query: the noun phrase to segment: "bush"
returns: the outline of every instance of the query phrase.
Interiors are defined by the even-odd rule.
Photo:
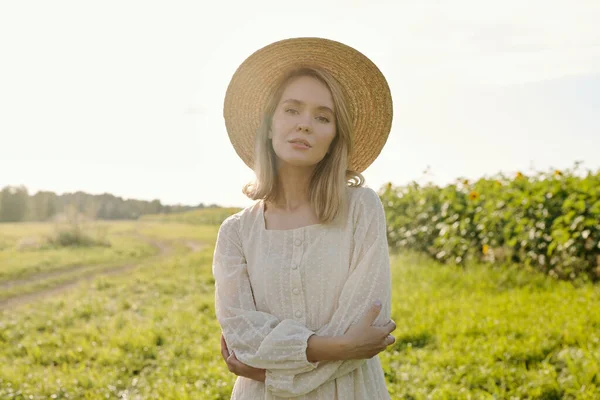
[[[380,194],[388,218],[388,239],[392,247],[413,249],[423,251],[441,261],[462,264],[473,259],[493,263],[518,263],[535,268],[556,278],[574,280],[600,280],[600,170],[594,173],[589,171],[583,176],[578,173],[579,163],[574,168],[563,171],[538,172],[530,177],[518,172],[512,179],[501,174],[491,178],[484,178],[472,183],[462,178],[443,188],[430,184],[423,186],[415,183],[402,187],[394,187],[389,183]]]
[[[107,230],[98,228],[92,229],[92,220],[79,213],[74,207],[68,207],[64,214],[57,215],[55,218],[55,228],[53,234],[46,239],[49,245],[58,247],[79,246],[110,246],[110,244],[106,239]]]

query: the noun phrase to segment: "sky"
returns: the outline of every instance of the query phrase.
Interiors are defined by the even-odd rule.
[[[376,189],[389,181],[396,185],[428,181],[443,185],[460,177],[475,179],[500,173],[571,168],[577,160],[592,171],[600,168],[600,7],[599,1],[347,1],[124,1],[0,1],[0,187],[24,184],[32,195],[35,191],[109,193],[126,198],[160,201],[164,204],[214,204],[243,207],[253,203],[241,193],[242,186],[253,179],[253,173],[237,156],[229,140],[222,115],[223,100],[229,80],[241,62],[254,51],[277,40],[299,36],[324,37],[348,44],[371,58],[387,78],[394,102],[394,119],[388,140],[378,159],[363,173],[367,185]]]

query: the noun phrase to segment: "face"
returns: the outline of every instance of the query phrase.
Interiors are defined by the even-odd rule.
[[[279,164],[284,163],[295,166],[304,167],[314,166],[324,158],[336,134],[335,113],[333,98],[327,86],[315,78],[307,76],[301,76],[292,80],[284,90],[273,116],[271,129],[269,133]],[[303,141],[307,144],[297,143]]]

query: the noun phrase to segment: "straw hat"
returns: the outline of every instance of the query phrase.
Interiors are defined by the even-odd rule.
[[[393,110],[390,89],[384,76],[373,62],[360,52],[344,44],[331,40],[320,38],[294,38],[278,41],[258,50],[251,55],[238,67],[229,84],[224,101],[224,119],[230,140],[238,155],[252,169],[254,158],[254,141],[269,95],[286,72],[300,66],[317,66],[329,72],[345,89],[348,105],[351,109],[353,117],[354,139],[354,148],[350,158],[349,169],[359,172],[363,171],[377,158],[386,142],[391,128]]]

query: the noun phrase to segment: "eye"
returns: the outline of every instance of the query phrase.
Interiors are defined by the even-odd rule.
[[[325,123],[329,123],[330,121],[327,117],[323,116],[318,116],[317,119],[322,122]]]
[[[293,114],[297,113],[297,110],[292,108],[286,108],[284,111],[287,113]]]

